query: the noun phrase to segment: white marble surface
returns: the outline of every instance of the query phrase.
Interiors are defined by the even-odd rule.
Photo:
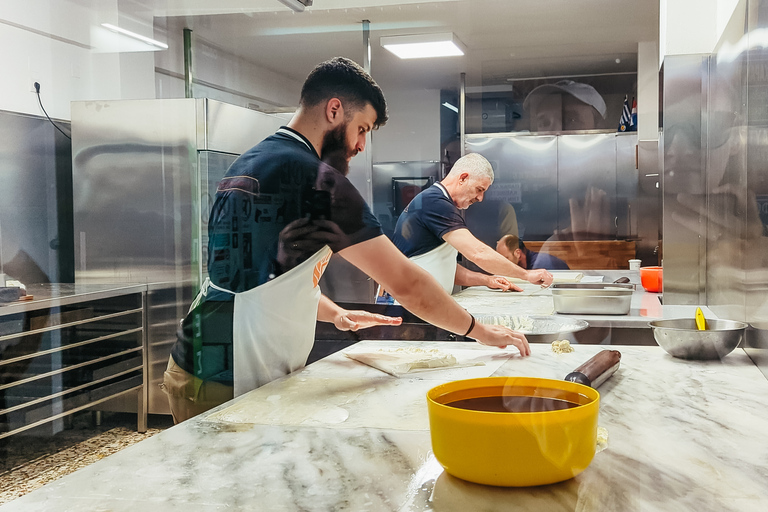
[[[658,347],[637,347],[578,345],[574,353],[554,355],[547,344],[534,344],[532,357],[520,358],[513,349],[501,350],[468,343],[363,342],[356,348],[427,346],[485,360],[486,366],[426,371],[398,379],[337,354],[223,405],[216,411],[177,426],[1,507],[0,511],[216,511],[220,510],[311,511],[617,511],[768,511],[768,445],[765,441],[765,427],[768,423],[768,382],[740,348],[719,362],[696,362],[674,359]],[[431,454],[424,392],[439,383],[471,376],[514,375],[561,378],[605,347],[622,351],[621,369],[602,386],[599,425],[608,429],[609,444],[580,476],[560,484],[531,488],[495,488],[463,482],[444,473]]]
[[[515,283],[524,290],[520,292],[502,292],[484,287],[473,287],[467,288],[453,295],[456,302],[475,315],[547,315],[554,314],[554,305],[551,290],[527,283]],[[623,315],[562,315],[586,320],[591,327],[634,328],[647,328],[649,321],[667,318],[694,318],[696,305],[663,305],[659,300],[662,294],[646,292],[640,286],[632,294],[629,314]],[[701,306],[706,318],[718,318],[708,307]]]

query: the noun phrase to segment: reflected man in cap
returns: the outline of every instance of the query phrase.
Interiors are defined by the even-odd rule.
[[[530,113],[530,131],[535,132],[543,131],[554,132],[573,130],[587,130],[599,128],[606,114],[606,105],[601,95],[590,85],[569,80],[563,80],[553,84],[547,84],[537,87],[531,91],[524,101],[524,109]]]

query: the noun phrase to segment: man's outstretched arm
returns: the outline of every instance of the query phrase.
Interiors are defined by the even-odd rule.
[[[530,348],[524,335],[504,327],[476,323],[473,317],[453,300],[431,275],[403,255],[386,236],[382,235],[340,250],[339,254],[378,282],[409,311],[431,324],[454,333],[468,336],[483,344],[504,347],[514,345],[524,357],[530,354]]]
[[[487,272],[499,275],[524,279],[534,284],[539,284],[543,286],[549,286],[553,279],[552,274],[543,269],[526,270],[508,260],[493,249],[478,239],[465,227],[448,232],[442,238],[457,250],[465,257]]]

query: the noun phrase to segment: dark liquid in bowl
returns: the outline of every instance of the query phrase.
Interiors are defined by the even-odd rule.
[[[447,403],[445,405],[458,408],[476,411],[491,412],[539,412],[569,409],[577,406],[580,404],[564,400],[545,397],[517,396],[492,396],[490,397],[481,397],[459,400]]]

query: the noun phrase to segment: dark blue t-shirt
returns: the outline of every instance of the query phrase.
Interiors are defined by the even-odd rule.
[[[559,258],[548,253],[535,252],[526,249],[526,261],[528,270],[536,269],[559,270],[569,270],[569,267],[566,262]]]
[[[443,236],[456,229],[467,228],[464,219],[443,186],[436,183],[417,195],[407,206],[399,217],[393,235],[393,241],[397,248],[408,257],[412,257],[427,253],[444,243]]]
[[[212,283],[233,292],[242,292],[259,286],[290,270],[320,249],[321,245],[302,244],[304,252],[293,258],[278,256],[278,245],[281,233],[288,224],[304,216],[308,204],[315,200],[318,190],[330,201],[330,219],[346,234],[330,247],[335,252],[383,234],[381,226],[357,190],[342,173],[321,161],[310,142],[296,131],[283,127],[277,132],[243,154],[232,164],[219,184],[208,225],[208,271]],[[172,352],[174,361],[186,371],[193,373],[193,337],[202,338],[205,372],[194,372],[199,377],[232,385],[232,323],[233,295],[210,288],[206,300],[184,319]]]

